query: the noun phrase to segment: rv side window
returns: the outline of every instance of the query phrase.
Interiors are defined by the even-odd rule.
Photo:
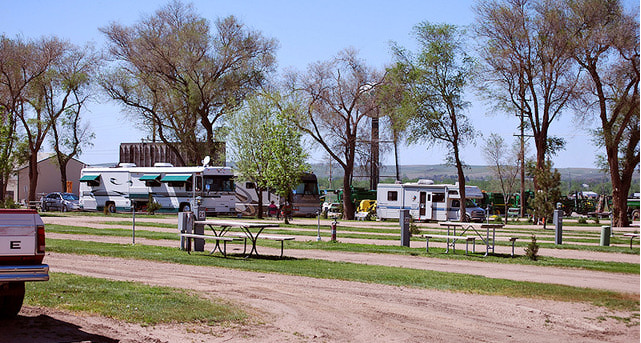
[[[157,187],[161,185],[160,182],[159,182],[155,180],[150,180],[152,181],[145,181],[145,186],[148,187]]]
[[[196,191],[201,191],[202,189],[202,176],[196,176]]]
[[[388,201],[397,201],[398,199],[398,192],[396,191],[388,191],[387,198]]]
[[[455,199],[456,200],[452,200],[452,207],[455,208],[461,207],[460,206],[460,201]]]
[[[432,200],[434,202],[444,202],[445,200],[445,194],[443,193],[433,193]]]
[[[185,183],[186,182],[178,181],[171,181],[167,183],[169,184],[168,185],[173,188],[179,188],[184,187]]]
[[[255,184],[252,182],[246,182],[245,184],[245,188],[248,189],[253,189],[255,188]]]

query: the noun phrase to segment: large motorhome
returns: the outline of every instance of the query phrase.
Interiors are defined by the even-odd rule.
[[[176,167],[166,164],[157,164],[153,167],[137,167],[132,164],[120,164],[119,167],[103,168],[90,167],[82,169],[80,181],[80,205],[83,210],[106,210],[110,212],[140,210],[144,210],[151,200],[161,205],[159,212],[177,212],[190,211],[195,204],[199,203],[199,209],[204,210],[209,215],[235,215],[236,197],[232,170],[228,167],[211,167],[207,166],[187,167]]]
[[[458,184],[434,184],[432,180],[420,180],[416,183],[394,184],[378,184],[377,191],[377,217],[382,220],[389,219],[399,220],[401,209],[407,209],[414,220],[421,221],[460,221],[460,197]],[[473,199],[483,199],[483,194],[477,186],[465,186],[466,198],[466,212],[469,219],[473,221],[485,221],[485,211],[477,206]]]
[[[292,192],[292,216],[299,217],[312,217],[317,215],[320,210],[320,193],[316,176],[312,173],[306,173],[301,177],[301,181]],[[258,209],[258,197],[255,184],[251,182],[237,182],[236,189],[237,201],[236,206],[237,212],[245,216],[256,216]],[[263,211],[266,211],[271,201],[274,201],[278,206],[282,206],[286,199],[268,191],[263,191],[262,195]]]

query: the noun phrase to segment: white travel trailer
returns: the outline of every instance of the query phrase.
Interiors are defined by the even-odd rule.
[[[401,209],[407,209],[414,220],[421,221],[458,221],[460,217],[460,199],[458,183],[454,184],[434,184],[432,180],[420,180],[416,183],[394,184],[377,184],[377,215],[379,219],[399,219]],[[477,186],[466,186],[466,213],[471,221],[485,221],[485,211],[477,206],[472,199],[483,199],[483,194]]]
[[[106,209],[111,212],[121,211],[144,210],[150,201],[156,202],[162,206],[157,212],[177,212],[190,211],[195,204],[199,203],[199,209],[204,210],[209,215],[235,215],[236,197],[232,170],[228,167],[211,167],[207,166],[187,167],[174,167],[169,164],[157,164],[153,167],[136,167],[132,164],[120,164],[119,167],[105,168],[90,167],[81,170],[80,186],[79,191],[81,210],[102,210]]]

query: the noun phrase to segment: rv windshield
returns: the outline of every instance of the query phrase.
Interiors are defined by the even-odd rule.
[[[471,199],[466,199],[466,208],[470,208],[477,207],[479,206]],[[458,199],[454,199],[453,201],[452,199],[452,207],[460,207],[460,202]]]
[[[203,176],[203,183],[204,191],[223,191],[230,192],[234,191],[235,187],[234,186],[234,182],[231,176]]]
[[[294,194],[305,195],[318,195],[319,193],[317,183],[314,179],[314,181],[304,181],[298,185],[294,191]]]

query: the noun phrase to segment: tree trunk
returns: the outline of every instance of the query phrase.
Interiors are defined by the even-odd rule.
[[[67,185],[66,187],[67,182],[67,178],[66,167],[68,163],[69,159],[67,158],[63,158],[62,156],[58,155],[58,161],[60,173],[61,189],[62,193],[67,191]]]
[[[257,196],[258,200],[257,209],[258,210],[257,214],[257,218],[259,219],[263,219],[263,189],[261,188],[256,187]]]
[[[343,219],[350,220],[354,218],[355,206],[351,199],[352,195],[351,189],[350,174],[346,170],[343,182]]]
[[[534,133],[535,139],[535,144],[537,152],[536,159],[536,170],[542,170],[545,166],[546,155],[547,145],[547,134],[543,134],[542,132],[537,132],[539,133]],[[536,175],[533,180],[535,191],[537,191],[540,189]]]
[[[395,164],[396,180],[399,181],[401,180],[400,177],[399,158],[398,153],[398,144],[397,140],[394,140],[394,150]]]
[[[460,206],[460,216],[459,221],[463,222],[467,222],[470,220],[467,216],[466,207],[465,178],[462,164],[459,159],[458,153],[456,153],[458,182],[459,184]]]
[[[0,175],[0,205],[2,205],[4,203],[6,191],[6,185],[4,181],[4,176],[2,175]]]
[[[29,184],[28,201],[36,201],[36,190],[38,182],[38,168],[37,170],[38,165],[37,152],[32,152],[29,159],[29,165],[28,169],[29,175]]]

